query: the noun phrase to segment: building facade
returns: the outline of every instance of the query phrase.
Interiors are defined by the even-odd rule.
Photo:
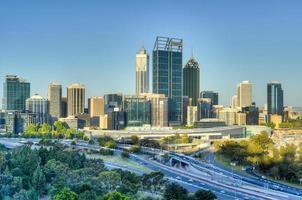
[[[244,107],[250,106],[252,103],[252,84],[248,81],[243,81],[237,85],[237,106],[241,108]]]
[[[26,100],[26,111],[27,111],[31,113],[35,113],[37,114],[39,119],[38,118],[39,123],[48,123],[49,119],[48,114],[48,100],[45,98],[44,98],[37,94],[34,95]]]
[[[168,98],[164,96],[166,95],[160,94],[147,93],[139,95],[142,96],[151,102],[151,125],[154,127],[164,127],[168,126]]]
[[[197,106],[188,106],[187,111],[187,125],[189,126],[193,126],[196,121],[198,121]]]
[[[147,53],[146,49],[145,49],[142,47],[136,55],[136,94],[137,96],[143,93],[148,93],[149,91],[149,56]]]
[[[127,126],[134,126],[151,125],[151,101],[146,98],[142,96],[125,96],[124,98],[123,105],[123,109],[126,113],[127,119],[127,123],[126,121]]]
[[[62,115],[62,105],[61,107],[62,101],[62,87],[60,84],[56,83],[50,83],[48,86],[48,94],[49,108],[49,112],[50,116],[57,119],[61,117]]]
[[[279,115],[283,115],[283,109],[284,105],[283,98],[283,91],[281,83],[276,81],[273,81],[267,84],[267,110],[269,115],[275,115],[273,114]]]
[[[211,118],[213,117],[213,107],[211,101],[211,99],[209,98],[200,98],[199,97],[197,106],[198,110],[198,117],[199,121],[200,119]]]
[[[218,105],[219,103],[219,97],[218,92],[210,91],[202,91],[200,94],[200,98],[207,98],[211,99],[212,105]]]
[[[7,75],[3,86],[3,109],[9,111],[24,111],[26,107],[25,102],[30,96],[30,83],[23,79],[15,75]]]
[[[100,97],[97,97],[93,96],[88,99],[88,108],[90,116],[91,117],[97,117],[103,115],[104,115],[104,107],[105,109],[104,102],[104,98]]]
[[[182,58],[183,44],[182,39],[169,38],[165,37],[157,37],[154,47],[153,52],[153,93],[159,94],[163,94],[169,98],[169,125],[178,125],[182,123],[182,86]]]
[[[186,96],[187,96],[192,99],[192,106],[196,106],[199,97],[200,87],[200,71],[198,62],[192,57],[193,58],[190,58],[183,69],[183,95]]]
[[[85,105],[85,88],[83,85],[77,83],[70,85],[67,89],[67,112],[68,116],[76,116],[76,115],[84,113]]]
[[[105,112],[106,113],[112,112],[115,109],[113,108],[118,108],[120,110],[122,109],[123,99],[123,94],[119,93],[115,93],[117,94],[105,94],[104,96]]]

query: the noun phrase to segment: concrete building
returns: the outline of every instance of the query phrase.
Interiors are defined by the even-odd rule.
[[[224,109],[220,110],[218,116],[219,114],[219,120],[224,121],[228,126],[235,125],[236,123],[236,115],[237,111],[235,109],[229,108],[222,108]]]
[[[88,99],[88,108],[90,116],[91,117],[97,117],[103,115],[104,115],[104,107],[105,109],[104,102],[104,98],[100,97],[97,97],[93,96]]]
[[[232,97],[231,104],[231,108],[233,109],[237,109],[238,107],[238,97],[239,96],[235,95]]]
[[[108,115],[106,114],[102,115],[99,117],[100,122],[99,120],[99,128],[102,129],[108,129]]]
[[[116,108],[118,108],[120,110],[122,109],[123,103],[123,94],[119,93],[114,93],[116,94],[106,94],[104,95],[105,113],[107,113],[111,112]]]
[[[183,109],[182,102],[182,94],[183,96],[182,87],[182,63],[183,47],[183,43],[182,39],[171,38],[165,37],[157,37],[156,40],[153,51],[153,93],[159,94],[163,94],[169,98],[169,110],[168,108],[169,116],[169,126],[180,125],[182,122],[182,114]]]
[[[189,126],[193,126],[196,121],[198,121],[198,115],[197,106],[188,106],[187,113],[187,125]]]
[[[222,121],[216,118],[209,118],[207,119],[201,119],[200,121],[196,121],[194,124],[194,128],[210,128],[219,127],[226,126],[226,125],[225,121]]]
[[[188,61],[183,69],[183,96],[188,96],[191,100],[192,98],[192,106],[197,106],[197,102],[199,97],[200,88],[199,90],[200,84],[200,71],[198,62],[192,56]]]
[[[3,85],[3,98],[2,102],[3,104],[2,108],[5,110],[10,111],[25,111],[26,106],[25,104],[26,98],[27,100],[30,96],[30,83],[23,79],[15,75],[7,75],[5,79],[5,81]]]
[[[61,117],[63,118],[67,117],[67,97],[62,97],[61,102]]]
[[[70,85],[67,89],[67,110],[68,116],[75,116],[75,115],[84,113],[85,105],[85,88],[83,85],[77,83]]]
[[[61,107],[62,101],[62,87],[60,84],[56,83],[50,83],[48,86],[48,94],[49,108],[49,112],[50,116],[56,119],[60,118],[62,115],[62,105]]]
[[[248,81],[243,81],[237,85],[237,103],[238,107],[246,107],[251,105],[252,101],[252,84]]]
[[[187,110],[188,106],[191,106],[192,104],[192,99],[187,96],[183,96],[183,112],[182,110],[183,116],[183,124],[187,124]]]
[[[147,53],[146,49],[145,49],[142,47],[136,55],[136,94],[137,96],[143,93],[148,93],[149,91],[149,56]]]
[[[197,105],[198,113],[198,120],[206,118],[212,118],[213,116],[213,109],[212,102],[210,98],[199,98],[198,101]]]
[[[68,128],[74,129],[78,129],[78,118],[74,116],[69,116],[65,118],[60,118],[57,120],[63,122],[67,124]]]
[[[127,123],[127,117],[126,112],[121,111],[117,108],[116,107],[113,111],[108,113],[107,124],[107,129],[110,130],[117,130],[124,129],[126,127]]]
[[[247,124],[246,121],[246,113],[245,113],[240,112],[236,113],[236,124],[240,126],[243,126]]]
[[[247,125],[258,125],[259,123],[259,110],[257,106],[256,108],[256,104],[253,102],[251,106],[247,107],[243,107],[242,110],[242,112],[246,113],[246,121]]]
[[[212,105],[215,106],[213,105],[218,105],[219,103],[219,97],[218,92],[210,91],[202,91],[200,94],[200,98],[207,98],[211,99]]]
[[[154,127],[164,127],[168,126],[168,98],[164,96],[166,95],[160,94],[147,93],[143,93],[139,96],[142,96],[151,102],[151,125]]]

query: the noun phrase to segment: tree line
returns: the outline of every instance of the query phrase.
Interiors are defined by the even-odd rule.
[[[261,134],[255,135],[246,140],[237,141],[233,140],[229,140],[220,142],[216,142],[214,145],[217,153],[223,156],[240,165],[252,165],[261,173],[271,177],[275,179],[279,179],[288,181],[298,183],[300,178],[302,178],[302,143],[298,146],[291,144],[287,144],[283,146],[279,147],[275,146],[273,141],[266,132],[262,132]]]

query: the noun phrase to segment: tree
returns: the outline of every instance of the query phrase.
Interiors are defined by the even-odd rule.
[[[188,198],[188,191],[186,189],[175,183],[171,183],[167,185],[164,193],[163,196],[165,200],[187,200]]]
[[[111,140],[105,143],[105,147],[114,149],[115,147],[116,149],[116,142],[113,140]]]
[[[120,174],[115,171],[104,171],[99,174],[99,179],[103,184],[103,189],[104,187],[105,191],[110,192],[114,190],[115,188],[119,187],[121,183],[121,179]]]
[[[250,138],[250,142],[252,142],[259,145],[264,151],[267,151],[269,147],[270,146],[274,143],[273,142],[271,138],[269,138],[268,133],[265,131],[263,131],[259,134],[255,135]]]
[[[50,136],[51,130],[51,126],[49,124],[45,123],[44,122],[38,130],[38,133],[42,136]]]
[[[30,124],[26,126],[26,129],[24,133],[29,136],[35,136],[37,133],[37,126],[33,124]]]
[[[45,192],[46,186],[46,179],[44,174],[42,170],[41,169],[40,165],[38,165],[38,166],[34,172],[33,175],[32,180],[32,184],[33,186],[39,194],[41,194]]]
[[[131,138],[131,142],[133,145],[137,145],[139,142],[139,137],[135,135],[132,135]]]
[[[118,192],[115,191],[110,193],[104,197],[104,200],[131,200],[131,198]]]
[[[144,188],[151,191],[152,192],[159,191],[164,184],[165,184],[164,175],[163,173],[158,171],[159,172],[152,172],[148,174],[144,174],[142,178],[142,184]]]
[[[217,198],[215,194],[210,191],[200,190],[199,190],[195,192],[193,198],[195,200],[213,200]]]
[[[96,200],[97,198],[97,197],[94,191],[88,190],[84,191],[84,192],[80,194],[79,199],[82,200]]]
[[[121,153],[121,157],[125,159],[130,157],[129,153],[128,153],[124,151],[122,152]]]
[[[79,199],[78,195],[69,189],[69,188],[66,187],[64,188],[58,193],[54,196],[54,200],[79,200]]]

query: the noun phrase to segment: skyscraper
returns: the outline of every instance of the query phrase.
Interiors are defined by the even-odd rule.
[[[149,90],[149,56],[144,48],[142,47],[136,55],[136,95],[140,95],[142,93],[147,93]]]
[[[75,116],[75,115],[84,113],[85,103],[85,88],[83,85],[76,83],[74,83],[67,88],[67,108],[68,116]]]
[[[252,84],[248,81],[243,81],[237,85],[237,106],[242,108],[243,107],[247,107],[251,105],[252,103]]]
[[[88,108],[90,116],[91,117],[98,117],[102,115],[104,115],[104,98],[100,97],[97,97],[93,96],[88,99]]]
[[[283,115],[283,109],[284,105],[283,100],[283,91],[281,83],[277,81],[273,81],[267,84],[267,106],[268,114],[271,115],[277,114],[278,115]]]
[[[182,123],[182,54],[183,44],[182,39],[178,39],[165,37],[157,37],[156,40],[153,51],[153,93],[162,94],[169,98],[169,125],[180,124]]]
[[[60,118],[62,114],[62,108],[61,103],[62,105],[62,87],[60,84],[56,83],[50,83],[48,86],[48,92],[49,110],[49,114],[54,118]]]
[[[44,98],[37,94],[34,95],[26,100],[26,110],[31,112],[34,113],[48,114],[48,100]]]
[[[48,100],[45,98],[44,98],[37,94],[34,95],[26,100],[26,110],[30,112],[30,113],[34,113],[37,114],[37,119],[38,119],[37,123],[44,123],[48,122]]]
[[[3,86],[3,108],[4,110],[17,111],[24,111],[25,109],[25,102],[30,96],[30,83],[23,79],[22,79],[15,75],[7,75]]]
[[[212,103],[212,105],[218,105],[219,103],[219,99],[218,92],[210,91],[202,91],[200,94],[200,98],[210,98]]]
[[[186,96],[187,96],[192,99],[192,106],[196,106],[199,96],[200,78],[200,74],[199,65],[197,61],[193,57],[191,58],[190,58],[183,69],[183,95]]]

